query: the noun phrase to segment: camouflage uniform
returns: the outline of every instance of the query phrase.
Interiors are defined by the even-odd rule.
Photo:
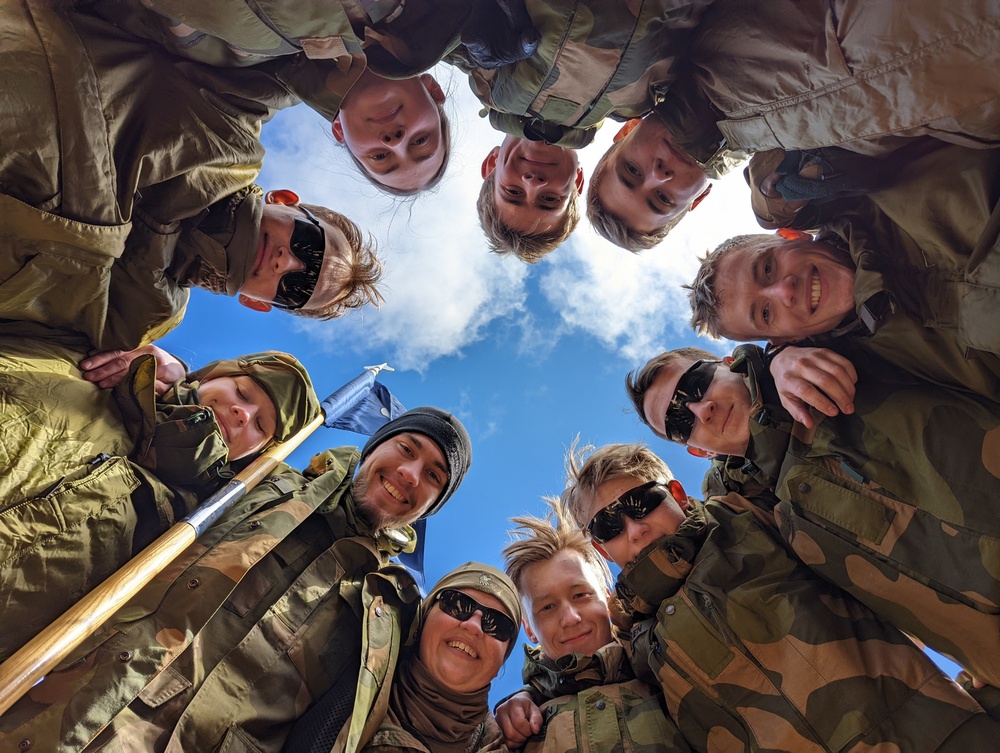
[[[703,163],[722,148],[758,152],[774,148],[797,149],[836,146],[867,154],[882,154],[898,145],[900,136],[930,135],[943,140],[975,147],[996,144],[1000,138],[1000,81],[994,73],[1000,69],[1000,21],[995,0],[967,0],[945,4],[926,1],[887,4],[850,0],[827,3],[805,3],[783,0],[762,3],[745,0],[716,0],[703,16],[693,37],[683,76],[694,80],[677,84],[660,107],[693,112],[682,120],[696,124],[697,147],[687,138],[680,138]]]
[[[161,398],[154,397],[155,359],[149,355],[132,362],[131,376],[112,393],[84,380],[75,365],[86,356],[88,346],[81,336],[60,335],[23,323],[0,325],[0,408],[6,424],[0,454],[0,606],[5,625],[0,637],[0,659],[8,656],[222,485],[250,459],[228,463],[228,450],[212,410],[197,403],[196,383],[179,382]],[[287,408],[279,413],[279,425],[290,423]]]
[[[902,380],[893,382],[894,367],[872,359],[858,363],[859,379],[853,414],[826,417],[814,413],[814,430],[793,422],[779,404],[773,385],[755,346],[740,346],[732,369],[746,374],[752,400],[749,447],[745,459],[731,459],[727,471],[733,483],[773,489],[750,499],[758,514],[777,527],[799,557],[817,573],[850,593],[896,627],[950,656],[976,676],[1000,685],[1000,524],[992,506],[1000,496],[1000,413],[994,404],[958,393]]]
[[[663,689],[668,711],[694,751],[852,751],[889,750],[904,752],[986,750],[997,733],[997,724],[904,635],[837,588],[817,578],[777,543],[749,512],[736,512],[713,500],[696,503],[676,533],[658,540],[623,569],[618,582],[619,597],[634,611],[633,662],[640,677],[651,669]]]
[[[466,0],[337,0],[301,0],[291,4],[280,0],[219,0],[210,4],[194,0],[85,0],[80,3],[140,37],[157,42],[177,55],[223,68],[256,68],[270,72],[297,97],[285,106],[302,101],[331,121],[337,116],[344,98],[367,67],[379,74],[399,78],[415,75],[431,67],[459,44],[459,33],[470,6]]]
[[[357,516],[350,483],[358,457],[356,448],[341,448],[318,455],[304,475],[286,467],[256,488],[152,582],[56,671],[35,687],[0,719],[0,750],[32,748],[47,751],[280,751],[291,723],[357,659],[363,633],[376,637],[377,652],[400,639],[400,615],[416,609],[420,591],[400,567],[385,567],[388,554],[400,551],[401,532],[373,539],[371,530]]]
[[[412,751],[414,753],[435,753],[434,745],[421,740],[403,728],[389,724],[383,724],[375,733],[370,743],[363,748],[364,753],[400,753]],[[490,714],[480,727],[477,735],[469,742],[469,746],[464,749],[465,753],[506,753],[507,749],[503,744],[503,737],[495,718]]]
[[[261,212],[261,192],[251,185],[259,170],[264,151],[258,140],[261,122],[294,98],[273,76],[252,69],[224,79],[212,68],[175,58],[95,18],[56,11],[53,4],[1,0],[4,42],[0,49],[0,144],[0,318],[32,321],[84,333],[98,349],[133,348],[161,336],[180,321],[188,296],[185,286],[195,284],[232,295],[243,284],[253,264]],[[181,109],[190,115],[186,128],[177,128],[176,115]]]
[[[519,137],[540,138],[560,146],[578,148],[591,142],[597,129],[608,115],[623,120],[644,115],[663,98],[673,78],[673,64],[685,51],[690,32],[711,0],[643,0],[633,3],[609,3],[603,0],[526,0],[526,8],[542,38],[538,49],[530,58],[495,70],[474,69],[469,80],[495,128]]]
[[[528,690],[541,710],[544,722],[540,733],[530,738],[523,748],[524,753],[567,753],[575,750],[652,752],[657,751],[673,751],[689,753],[690,748],[664,711],[662,695],[652,686],[635,678],[624,651],[618,643],[610,643],[591,656],[573,654],[553,660],[543,656],[540,647],[525,646],[526,661],[522,674]]]

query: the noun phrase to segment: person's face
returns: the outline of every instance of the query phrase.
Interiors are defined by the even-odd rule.
[[[709,188],[708,179],[704,171],[676,142],[666,127],[656,117],[647,117],[629,130],[623,129],[624,136],[612,147],[612,153],[605,163],[603,175],[597,189],[598,196],[605,209],[635,231],[646,234],[653,234],[688,207],[693,207]]]
[[[583,171],[579,168],[577,153],[573,150],[507,135],[499,147],[493,147],[483,164],[483,178],[495,171],[494,198],[497,211],[504,225],[518,232],[537,235],[552,231],[564,221],[570,200],[583,190]]]
[[[448,467],[443,452],[435,442],[423,434],[405,432],[389,438],[375,447],[358,470],[354,482],[354,493],[360,509],[374,527],[378,529],[396,527],[414,522],[430,507],[444,489],[448,479]]]
[[[252,377],[240,375],[235,377],[223,376],[215,377],[201,382],[197,390],[199,403],[211,409],[219,426],[229,451],[229,460],[237,460],[259,451],[273,438],[277,424],[277,415],[275,405],[264,389]]]
[[[239,300],[242,305],[257,311],[270,312],[282,277],[286,274],[306,270],[306,264],[293,252],[291,243],[296,218],[306,218],[304,211],[295,204],[264,203],[256,254],[250,274],[239,291]],[[321,281],[315,286],[322,291],[308,299],[307,308],[317,308],[333,302],[346,294],[346,275],[353,252],[343,232],[329,223],[319,219],[325,238],[325,248],[321,272]],[[333,277],[345,278],[339,285]]]
[[[642,550],[660,538],[675,533],[685,518],[684,507],[672,496],[667,496],[663,503],[654,511],[639,520],[634,520],[622,514],[623,532],[602,544],[592,542],[596,549],[604,556],[622,567],[636,559]],[[618,476],[610,479],[598,487],[595,494],[589,501],[587,514],[588,520],[630,490],[645,483],[648,480],[630,476]],[[684,493],[678,483],[679,496]]]
[[[750,393],[741,375],[731,372],[724,361],[715,366],[715,375],[701,400],[687,404],[687,408],[694,417],[687,446],[710,456],[721,454],[743,456],[749,443]],[[661,368],[643,400],[643,412],[648,424],[658,436],[666,438],[666,415],[681,377],[695,361],[680,359]]]
[[[402,80],[384,79],[366,71],[350,91],[333,123],[333,137],[345,144],[375,182],[401,191],[423,188],[437,173],[446,157],[439,106],[446,98],[434,78],[427,74]]]
[[[729,338],[742,340],[769,339],[776,343],[793,341],[835,329],[854,308],[854,270],[845,257],[827,244],[807,239],[787,240],[775,235],[774,243],[734,251],[720,261],[716,274],[716,294],[722,303],[718,310],[721,331]]]
[[[530,640],[540,644],[545,657],[556,659],[574,652],[588,656],[612,641],[607,591],[598,572],[576,551],[562,550],[550,558],[527,566],[522,573],[520,594],[525,608],[525,630]]]
[[[439,682],[460,693],[466,693],[485,688],[495,678],[503,663],[507,642],[483,633],[481,623],[481,612],[477,610],[468,620],[460,621],[442,611],[436,601],[427,614],[419,639],[419,657],[427,669]],[[500,601],[491,595],[472,589],[458,589],[484,606],[506,611]]]

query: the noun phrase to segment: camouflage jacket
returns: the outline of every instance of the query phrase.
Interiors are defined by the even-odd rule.
[[[645,115],[664,95],[672,79],[674,63],[686,50],[688,38],[704,9],[713,0],[641,0],[631,3],[610,3],[599,0],[526,0],[526,8],[542,38],[536,53],[525,60],[493,70],[474,69],[470,74],[470,83],[495,129],[517,136],[540,139],[566,147],[580,148],[590,142],[606,116],[624,120]]]
[[[528,739],[523,749],[527,753],[553,753],[619,751],[649,752],[672,751],[688,753],[690,749],[672,722],[665,714],[661,695],[655,687],[635,678],[623,648],[617,642],[605,646],[592,656],[573,654],[554,660],[543,657],[540,647],[525,646],[526,660],[522,675],[527,688],[540,706],[544,722],[539,734]]]
[[[756,346],[740,346],[733,368],[746,374],[753,401],[747,463],[733,472],[774,490],[755,496],[749,501],[773,523],[803,561],[818,574],[843,588],[898,628],[950,656],[981,679],[1000,685],[1000,525],[991,503],[1000,496],[1000,410],[994,404],[959,393],[904,380],[893,381],[894,368],[872,359],[860,363],[854,414],[825,417],[815,413],[813,430],[793,422],[778,404]]]
[[[86,0],[82,4],[138,36],[158,43],[174,54],[222,68],[253,68],[272,76],[298,98],[285,103],[285,107],[302,101],[332,122],[347,94],[367,67],[383,77],[406,78],[428,69],[456,47],[470,4],[465,0],[299,0],[293,4],[278,0],[218,0],[209,4],[195,0]]]
[[[967,725],[996,726],[970,697],[948,678],[906,637],[849,596],[819,578],[786,551],[751,515],[712,501],[696,504],[675,534],[660,539],[622,570],[618,583],[619,597],[634,611],[633,661],[640,676],[650,669],[660,681],[668,711],[694,751],[865,751],[882,748],[903,751],[962,750],[944,742]],[[982,735],[968,749],[992,745]]]
[[[1000,83],[1000,21],[994,0],[962,0],[944,5],[926,0],[889,6],[858,0],[840,0],[834,3],[805,3],[788,0],[754,3],[743,0],[716,0],[702,17],[692,38],[685,75],[694,78],[691,84],[677,84],[683,106],[701,115],[692,121],[703,144],[695,153],[712,154],[722,145],[748,152],[838,145],[860,153],[881,154],[893,148],[902,136],[928,135],[974,147],[997,144],[1000,134],[996,126]],[[664,107],[672,106],[669,92]]]
[[[3,11],[4,43],[0,50],[0,76],[6,83],[0,97],[0,310],[0,318],[33,321],[86,334],[97,349],[132,348],[161,336],[180,321],[188,295],[183,285],[198,282],[168,270],[183,256],[188,268],[200,258],[209,289],[234,294],[252,267],[261,210],[259,189],[251,188],[264,152],[258,140],[261,123],[292,95],[270,77],[250,69],[224,81],[215,69],[173,57],[97,18],[57,11],[52,3],[5,3]],[[191,118],[186,128],[178,128],[175,116],[180,108]],[[52,73],[72,69],[69,79]]]
[[[420,739],[405,729],[388,723],[384,723],[376,730],[372,739],[362,750],[366,753],[436,753],[434,745]],[[507,749],[503,744],[503,738],[499,727],[492,715],[488,716],[463,753],[506,753]]]
[[[399,608],[382,609],[384,603],[417,605],[419,590],[394,567],[384,570],[389,554],[399,552],[398,538],[372,538],[370,530],[357,516],[349,489],[358,454],[356,448],[341,448],[318,455],[304,475],[285,467],[254,489],[58,668],[32,689],[0,721],[0,749],[29,746],[44,751],[279,751],[291,724],[356,658],[365,632],[394,642],[400,639]]]
[[[951,146],[936,150],[901,167],[890,186],[853,201],[823,225],[823,231],[846,246],[856,266],[855,291],[857,318],[831,333],[810,338],[811,343],[853,355],[852,351],[873,353],[923,379],[946,387],[963,389],[1000,403],[1000,325],[995,313],[1000,305],[1000,256],[997,252],[1000,223],[1000,155],[994,150],[977,150]],[[912,201],[932,190],[939,199],[932,202]]]

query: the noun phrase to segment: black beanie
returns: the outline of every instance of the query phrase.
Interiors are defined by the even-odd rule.
[[[362,450],[361,459],[362,464],[376,447],[388,439],[402,433],[414,433],[427,436],[435,442],[441,450],[448,466],[448,481],[441,493],[422,517],[426,517],[438,511],[450,497],[460,484],[471,464],[472,456],[471,440],[464,426],[454,415],[433,407],[420,407],[408,411],[384,425],[373,434]]]

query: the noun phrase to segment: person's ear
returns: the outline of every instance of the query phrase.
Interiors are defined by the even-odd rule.
[[[712,189],[712,184],[710,183],[702,193],[697,197],[693,200],[689,208],[689,211],[693,210],[708,196]]]
[[[680,482],[675,479],[673,479],[668,482],[667,487],[673,498],[681,509],[686,511],[688,508],[688,496]]]
[[[529,623],[526,618],[522,618],[522,625],[526,635],[531,643],[537,644],[540,642],[536,636],[533,632]]]
[[[484,180],[495,170],[497,163],[500,150],[500,146],[495,146],[488,154],[482,163],[481,172],[482,177]]]
[[[699,448],[688,446],[686,451],[692,456],[705,459],[713,459],[719,455],[716,452]]]
[[[731,356],[726,356],[721,360],[727,365],[731,365],[734,361],[735,359]]]
[[[265,313],[270,311],[272,308],[272,304],[252,298],[239,293],[238,300],[240,304],[252,310]]]
[[[577,168],[575,183],[578,194],[582,196],[584,185],[584,174],[582,168]]]
[[[420,78],[421,82],[434,102],[440,105],[444,103],[446,96],[439,84],[430,74],[422,74]]]
[[[613,142],[616,142],[624,138],[642,122],[642,119],[638,118],[633,118],[625,123],[613,138]]]
[[[299,198],[297,194],[290,190],[286,189],[279,189],[266,192],[264,199],[265,203],[270,204],[278,204],[290,206],[297,206],[299,203]]]
[[[790,228],[780,228],[775,233],[786,240],[813,240],[813,238],[810,234]]]
[[[340,115],[338,114],[332,123],[332,132],[335,139],[338,143],[344,143],[345,140]]]

